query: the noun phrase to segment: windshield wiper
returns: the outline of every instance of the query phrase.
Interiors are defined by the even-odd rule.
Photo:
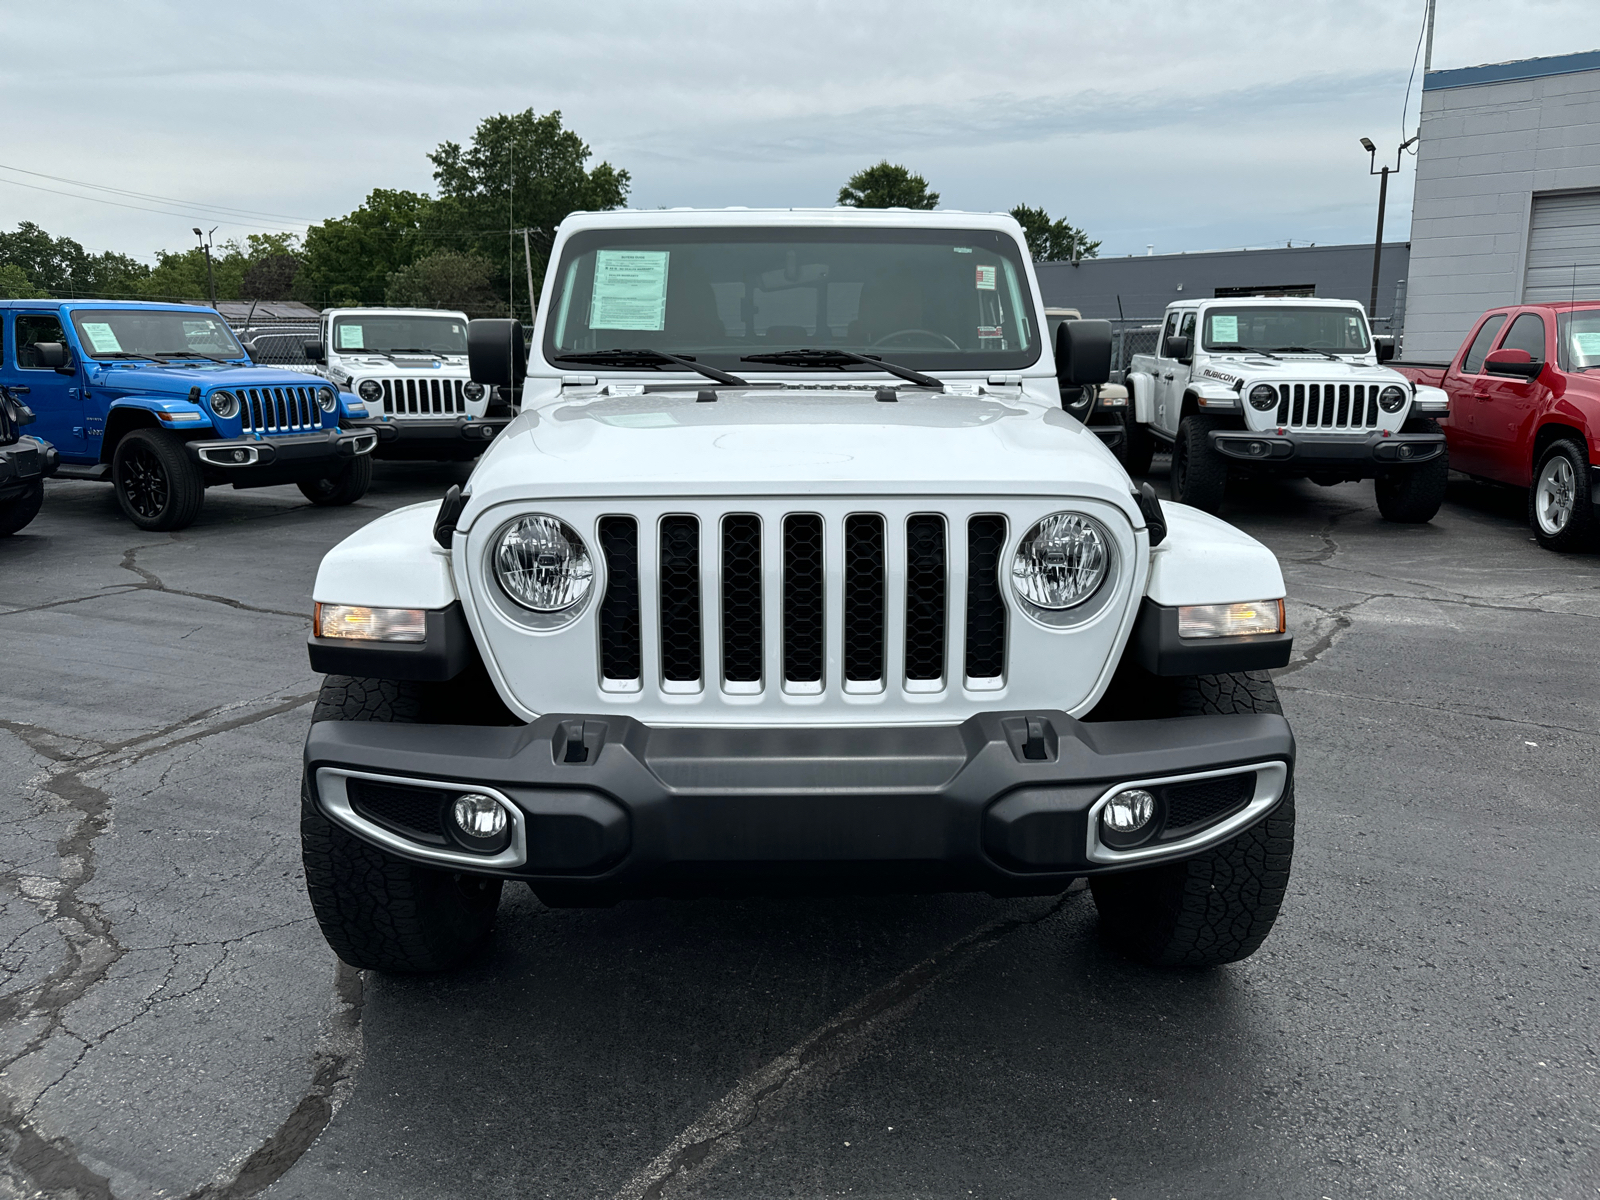
[[[1258,349],[1246,347],[1231,347],[1230,349],[1238,353],[1247,355],[1251,354],[1258,355],[1281,361],[1280,355],[1263,349]]]
[[[1310,353],[1317,353],[1335,361],[1343,361],[1339,356],[1324,349],[1298,346],[1279,347],[1283,352]]]
[[[848,364],[863,364],[879,368],[890,374],[918,385],[943,392],[946,386],[938,379],[906,367],[871,356],[844,350],[820,348],[796,348],[787,350],[741,357],[741,361],[789,366],[826,368],[831,367],[841,369]]]
[[[441,359],[443,355],[435,351],[423,348],[415,348],[395,347],[386,352],[376,352],[379,353],[386,353],[391,356],[394,354],[419,354]]]
[[[676,364],[723,384],[749,387],[749,382],[741,377],[698,363],[691,358],[652,349],[615,349],[571,353],[554,356],[552,361],[583,363],[620,367],[659,367],[667,363]]]
[[[163,357],[152,354],[147,354],[119,351],[117,352],[101,352],[90,356],[96,359],[104,359],[150,361],[161,363],[166,361]]]
[[[199,352],[184,350],[178,351],[165,351],[160,353],[159,359],[188,357],[205,359],[217,363],[226,363],[230,360],[209,355]],[[159,357],[154,354],[150,357]]]

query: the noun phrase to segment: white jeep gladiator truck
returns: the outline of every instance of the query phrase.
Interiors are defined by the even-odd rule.
[[[306,356],[316,365],[316,372],[365,402],[380,438],[373,457],[385,459],[452,461],[476,458],[511,418],[509,406],[498,404],[494,390],[471,380],[466,357],[467,315],[457,311],[396,308],[344,308],[323,312],[319,339],[305,343]]]
[[[1111,942],[1147,963],[1218,964],[1249,956],[1271,929],[1287,884],[1292,850],[1294,742],[1266,671],[1288,659],[1281,570],[1268,549],[1218,519],[1136,487],[1100,439],[1062,408],[1060,390],[1105,382],[1112,340],[1107,322],[1065,321],[1053,347],[1020,227],[1009,215],[840,210],[574,213],[559,226],[530,351],[515,321],[473,321],[468,336],[474,380],[523,390],[523,410],[444,501],[396,509],[327,554],[315,579],[311,665],[326,676],[305,744],[301,828],[309,894],[327,941],[350,964],[393,972],[453,966],[489,933],[503,885],[524,882],[549,906],[607,904],[625,896],[755,890],[982,890],[999,895],[1056,895],[1086,875]]]
[[[1372,336],[1364,310],[1352,301],[1298,298],[1250,298],[1176,302],[1168,307],[1156,354],[1134,356],[1126,379],[1132,406],[1127,455],[1129,470],[1143,474],[1158,443],[1172,449],[1172,495],[1183,503],[1215,513],[1230,475],[1303,476],[1325,486],[1372,477],[1381,516],[1394,522],[1427,522],[1441,505],[1449,469],[1444,435],[1436,419],[1448,415],[1448,400],[1440,389],[1418,386],[1383,364],[1393,355],[1393,342]]]

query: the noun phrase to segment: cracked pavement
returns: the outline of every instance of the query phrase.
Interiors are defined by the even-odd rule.
[[[1600,556],[1541,552],[1524,529],[1520,494],[1458,481],[1431,526],[1393,527],[1378,520],[1369,485],[1260,487],[1231,497],[1223,515],[1271,545],[1283,562],[1298,649],[1277,681],[1300,744],[1298,847],[1290,896],[1274,936],[1249,962],[1214,972],[1151,972],[1101,949],[1088,894],[1033,901],[960,896],[628,902],[608,910],[551,910],[512,887],[488,952],[447,978],[385,978],[341,968],[323,943],[303,894],[296,829],[299,750],[315,687],[303,650],[310,583],[323,550],[383,509],[440,495],[460,469],[381,464],[370,496],[350,510],[312,510],[293,489],[210,493],[199,524],[177,535],[142,535],[119,519],[103,486],[53,483],[36,524],[0,545],[0,620],[8,669],[0,678],[0,760],[12,781],[0,819],[0,1197],[204,1198],[944,1196],[1594,1196],[1600,1180],[1596,751]]]

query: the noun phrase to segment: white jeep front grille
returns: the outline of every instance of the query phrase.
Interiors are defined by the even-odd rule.
[[[1379,428],[1381,417],[1378,401],[1381,384],[1283,383],[1270,385],[1277,390],[1280,398],[1276,413],[1276,424],[1292,429],[1311,430],[1367,430]]]
[[[381,405],[383,414],[401,416],[425,416],[465,414],[468,408],[464,390],[465,380],[407,377],[377,379],[382,392]]]

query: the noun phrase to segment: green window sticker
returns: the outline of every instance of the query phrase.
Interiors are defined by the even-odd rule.
[[[1573,340],[1578,353],[1586,357],[1600,356],[1600,332],[1578,331],[1573,334]]]
[[[1211,330],[1211,341],[1218,343],[1238,343],[1238,317],[1234,315],[1217,315],[1210,318]]]
[[[595,329],[662,331],[664,326],[669,258],[670,251],[600,250],[596,252],[589,327]]]
[[[111,326],[107,323],[83,322],[83,331],[88,338],[95,353],[120,353],[122,348]]]
[[[364,349],[364,332],[362,326],[347,323],[339,325],[339,349]]]

